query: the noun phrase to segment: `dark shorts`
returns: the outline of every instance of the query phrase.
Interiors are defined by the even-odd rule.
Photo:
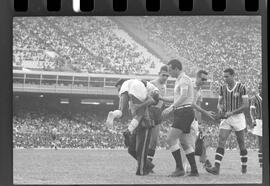
[[[175,128],[179,129],[183,131],[183,133],[190,133],[190,130],[192,122],[194,121],[195,115],[194,111],[192,107],[185,107],[187,108],[178,109],[174,111],[174,121],[172,127]]]
[[[149,109],[150,118],[153,120],[154,120],[155,125],[156,125],[160,124],[162,120],[161,116],[162,112],[162,108],[155,107],[151,106]]]

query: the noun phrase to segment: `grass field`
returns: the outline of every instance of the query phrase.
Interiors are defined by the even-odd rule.
[[[155,173],[147,176],[135,176],[136,162],[128,155],[126,150],[89,150],[61,149],[57,150],[47,149],[14,149],[13,154],[14,161],[13,162],[14,184],[188,184],[239,183],[262,183],[262,171],[258,164],[257,152],[249,149],[248,164],[248,172],[245,176],[240,174],[240,159],[238,150],[229,150],[225,151],[225,155],[222,163],[221,171],[219,176],[215,176],[208,173],[203,169],[201,164],[197,163],[201,177],[179,177],[175,178],[167,177],[175,168],[174,161],[169,151],[165,150],[157,150],[154,163],[156,165],[154,169]],[[214,157],[214,152],[212,149],[209,153],[211,163],[213,163]]]

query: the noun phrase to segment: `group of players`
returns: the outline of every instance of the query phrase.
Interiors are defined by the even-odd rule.
[[[217,107],[218,113],[206,110],[201,107],[202,97],[201,92],[201,88],[207,80],[209,74],[204,70],[197,71],[195,86],[190,77],[186,75],[183,70],[182,63],[175,59],[168,62],[168,64],[161,67],[158,78],[149,82],[137,79],[120,79],[115,86],[117,87],[119,94],[119,108],[114,111],[110,111],[107,118],[106,125],[112,129],[114,119],[121,118],[130,110],[132,119],[124,133],[125,143],[128,148],[128,152],[137,162],[137,168],[136,175],[147,175],[153,171],[154,165],[152,162],[157,144],[159,133],[159,129],[161,122],[169,117],[173,116],[173,122],[167,135],[166,141],[174,159],[176,164],[176,169],[168,176],[175,177],[184,176],[187,172],[189,176],[199,176],[195,159],[195,155],[200,155],[200,160],[207,172],[215,175],[219,175],[221,161],[224,155],[226,141],[232,130],[235,131],[240,151],[241,171],[244,175],[247,171],[247,165],[248,153],[245,146],[244,138],[246,130],[246,121],[243,111],[249,107],[249,100],[245,86],[241,83],[235,81],[235,73],[233,69],[229,68],[223,71],[223,76],[226,84],[220,87],[220,93]],[[216,151],[214,167],[207,158],[207,145],[204,141],[204,137],[203,133],[200,129],[202,113],[211,119],[220,121],[219,139]],[[260,149],[258,154],[261,167],[262,165],[262,109],[261,86],[260,93],[252,98],[250,110],[253,126],[253,133],[258,136]],[[169,76],[176,78],[174,90],[174,95],[170,97],[166,95],[166,83]],[[172,104],[167,108],[164,107],[166,102]],[[187,161],[189,165],[184,165]]]

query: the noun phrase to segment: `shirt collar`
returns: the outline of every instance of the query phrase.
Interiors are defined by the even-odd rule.
[[[181,72],[177,78],[177,80],[180,80],[184,75],[185,77],[185,72]]]

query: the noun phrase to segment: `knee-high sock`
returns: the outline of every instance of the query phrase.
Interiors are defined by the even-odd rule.
[[[216,151],[215,160],[215,165],[216,167],[220,167],[221,162],[223,158],[225,152],[224,148],[218,147]]]
[[[176,168],[178,168],[182,170],[184,170],[182,162],[182,159],[179,145],[177,144],[175,145],[173,145],[170,149],[175,160],[176,164]]]
[[[195,154],[193,151],[192,153],[186,154],[186,156],[188,160],[191,167],[191,172],[192,172],[195,173],[193,172],[198,172],[196,163],[195,158]]]
[[[240,154],[242,168],[246,168],[247,166],[247,162],[248,158],[247,155],[248,153],[246,149],[242,150],[241,149]]]
[[[148,152],[148,158],[151,162],[152,161],[155,154],[155,150],[151,149],[149,149]]]

